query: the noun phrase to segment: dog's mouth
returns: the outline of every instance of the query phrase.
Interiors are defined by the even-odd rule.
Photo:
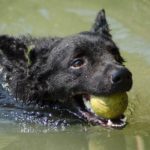
[[[124,114],[121,114],[115,118],[111,119],[111,116],[109,119],[107,116],[107,118],[100,116],[102,115],[97,115],[93,109],[92,105],[91,104],[91,99],[92,95],[88,94],[78,94],[74,96],[73,97],[75,104],[76,109],[78,110],[79,116],[81,116],[84,120],[89,122],[94,125],[99,125],[110,128],[116,128],[120,129],[126,126],[127,122],[126,121],[126,116],[125,118]],[[100,107],[99,109],[101,109]]]

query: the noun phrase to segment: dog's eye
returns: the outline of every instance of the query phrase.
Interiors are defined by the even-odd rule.
[[[84,59],[80,58],[75,58],[77,59],[74,59],[71,65],[71,67],[76,68],[80,68],[84,63]]]

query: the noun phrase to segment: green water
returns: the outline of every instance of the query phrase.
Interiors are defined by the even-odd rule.
[[[149,118],[150,110],[150,75],[150,36],[149,32],[150,28],[150,0],[121,0],[123,1],[115,0],[111,1],[107,0],[61,0],[45,0],[41,1],[35,0],[0,0],[0,34],[10,34],[17,35],[30,33],[36,36],[42,36],[55,35],[59,36],[70,35],[90,28],[96,14],[100,8],[105,8],[108,18],[109,23],[111,26],[113,36],[127,62],[126,64],[130,69],[133,74],[134,83],[133,88],[129,94],[129,106],[126,114],[128,117],[129,124],[122,130],[112,130],[97,126],[82,126],[77,124],[67,127],[68,128],[62,127],[61,129],[55,128],[40,127],[36,124],[30,125],[17,123],[4,119],[0,119],[0,149],[5,150],[50,150],[110,150],[121,150],[149,150],[150,144],[150,116]],[[0,112],[2,115],[2,109]]]

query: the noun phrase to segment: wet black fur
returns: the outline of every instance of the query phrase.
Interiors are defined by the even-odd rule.
[[[115,86],[110,82],[111,74],[114,70],[125,67],[122,64],[124,60],[121,56],[118,48],[112,39],[106,19],[104,10],[99,12],[99,13],[91,30],[90,31],[82,32],[72,36],[64,37],[63,38],[59,37],[34,38],[30,36],[24,36],[16,37],[5,35],[0,35],[0,64],[3,68],[3,70],[6,74],[6,82],[8,82],[11,91],[16,98],[22,100],[26,103],[32,103],[32,102],[45,104],[45,102],[58,101],[71,101],[71,97],[75,94],[80,93],[88,93],[98,95],[105,94],[109,94],[122,91],[126,91],[130,89],[132,82],[121,85]],[[72,67],[76,59],[82,59],[84,63],[81,68],[76,69]]]

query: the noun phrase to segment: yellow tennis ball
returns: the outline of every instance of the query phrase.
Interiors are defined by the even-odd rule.
[[[91,97],[90,101],[91,105],[92,108],[96,115],[100,116],[104,118],[110,119],[114,119],[118,117],[124,113],[128,105],[128,97],[126,93],[116,93],[118,94],[114,94],[109,96],[91,96]]]

